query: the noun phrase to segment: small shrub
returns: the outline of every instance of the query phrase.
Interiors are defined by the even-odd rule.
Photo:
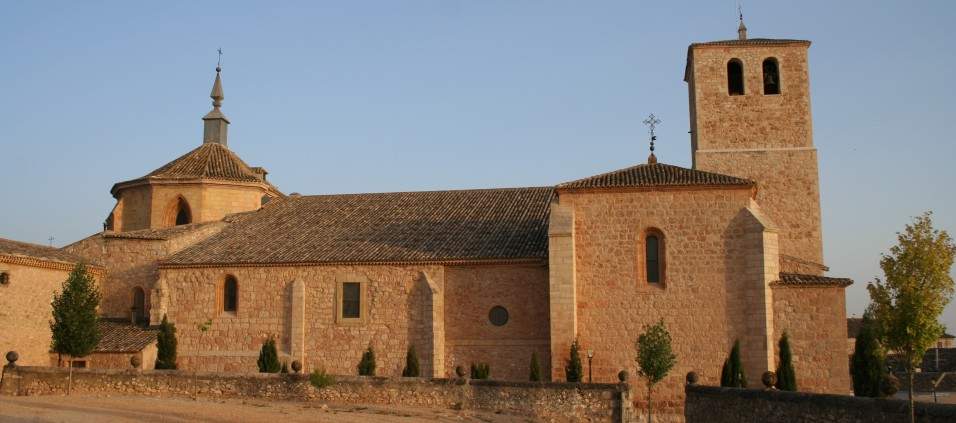
[[[270,337],[263,343],[257,363],[259,371],[263,373],[276,373],[280,372],[282,366],[279,360],[274,338]]]
[[[169,323],[165,314],[164,314],[157,337],[157,358],[154,365],[154,369],[177,369],[177,341],[175,324]]]
[[[565,372],[566,370],[566,382],[581,382],[583,375],[582,363],[580,357],[578,340],[575,338],[570,347],[569,359],[566,365]]]
[[[795,370],[792,363],[792,354],[789,342],[788,333],[785,331],[779,341],[778,347],[780,361],[776,373],[777,378],[776,385],[777,389],[787,391],[796,391],[797,389]]]
[[[456,377],[462,378],[465,376],[465,372],[461,365],[457,365],[455,368],[455,374],[458,376]]]
[[[721,372],[721,387],[728,387],[745,388],[747,384],[746,378],[740,356],[740,350],[739,341],[735,341],[734,345],[728,358],[725,362]]]
[[[360,362],[358,366],[358,372],[360,376],[375,376],[376,364],[374,350],[370,344],[367,349],[363,354]]]
[[[478,380],[484,380],[489,378],[490,374],[490,366],[486,363],[471,363],[471,378]]]
[[[289,373],[289,370],[286,362],[284,361],[283,360],[281,367],[280,373],[287,374]]]
[[[420,369],[418,357],[415,349],[414,345],[410,345],[407,351],[406,360],[406,365],[401,376],[406,377],[420,377]]]
[[[541,381],[541,371],[538,359],[536,352],[533,352],[531,358],[530,366],[529,381],[537,382]]]
[[[331,375],[326,372],[325,369],[315,369],[309,376],[310,384],[316,388],[319,389],[335,384],[335,378]]]

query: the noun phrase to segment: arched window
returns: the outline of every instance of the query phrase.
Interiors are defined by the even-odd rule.
[[[648,283],[659,284],[664,282],[664,251],[664,236],[659,230],[651,229],[646,232],[645,239],[645,275]]]
[[[234,276],[230,275],[225,278],[222,287],[222,311],[227,312],[236,312],[238,303],[238,281]]]
[[[731,59],[727,64],[728,91],[729,95],[744,95],[744,74],[742,62],[738,59]]]
[[[145,319],[145,291],[140,287],[133,287],[132,297],[131,318],[133,324],[143,324]]]
[[[189,204],[184,198],[180,196],[176,200],[172,205],[168,214],[168,218],[169,226],[175,226],[188,224],[192,222],[191,210]]]
[[[774,58],[768,58],[763,61],[762,68],[763,72],[764,95],[780,94],[780,83],[779,68],[777,60]]]

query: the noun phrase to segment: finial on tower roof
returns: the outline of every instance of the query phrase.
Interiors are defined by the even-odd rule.
[[[744,23],[741,5],[738,4],[738,9],[739,23],[737,33],[738,31],[738,40],[747,40],[747,29]]]
[[[217,62],[216,75],[213,87],[210,96],[212,100],[213,109],[203,117],[204,123],[204,130],[203,143],[217,143],[224,146],[227,145],[227,127],[229,121],[220,109],[224,97],[221,79],[221,66],[222,48],[218,49],[219,58]]]
[[[661,123],[661,120],[656,117],[652,112],[647,119],[643,120],[644,124],[649,127],[650,137],[650,154],[648,158],[648,164],[657,164],[657,159],[654,153],[655,147],[656,136],[655,131],[657,124]]]

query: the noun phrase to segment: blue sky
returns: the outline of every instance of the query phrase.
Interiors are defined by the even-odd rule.
[[[548,185],[643,162],[647,156],[646,133],[641,121],[651,111],[660,117],[658,157],[666,163],[690,166],[687,93],[682,77],[687,44],[736,36],[735,1],[433,1],[251,2],[9,2],[0,16],[0,165],[1,237],[64,245],[99,230],[114,201],[108,191],[113,183],[141,176],[201,143],[201,116],[207,112],[217,48],[223,47],[224,112],[231,118],[230,147],[251,164],[267,167],[270,179],[284,191],[308,194]],[[937,226],[956,235],[956,168],[950,164],[956,156],[956,88],[952,22],[956,21],[956,3],[944,1],[764,1],[743,4],[751,37],[809,38],[815,143],[819,149],[826,260],[832,275],[852,277],[858,282],[848,290],[848,313],[860,313],[867,300],[865,283],[881,273],[877,261],[911,217],[932,209]],[[943,321],[956,332],[956,305],[945,312]]]

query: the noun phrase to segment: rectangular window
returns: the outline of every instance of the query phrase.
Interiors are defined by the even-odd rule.
[[[356,319],[361,317],[361,284],[357,282],[344,282],[342,285],[342,292],[341,317],[347,319]]]
[[[650,283],[660,283],[660,257],[659,240],[657,236],[648,236],[646,240],[646,254],[647,276],[647,281]]]

